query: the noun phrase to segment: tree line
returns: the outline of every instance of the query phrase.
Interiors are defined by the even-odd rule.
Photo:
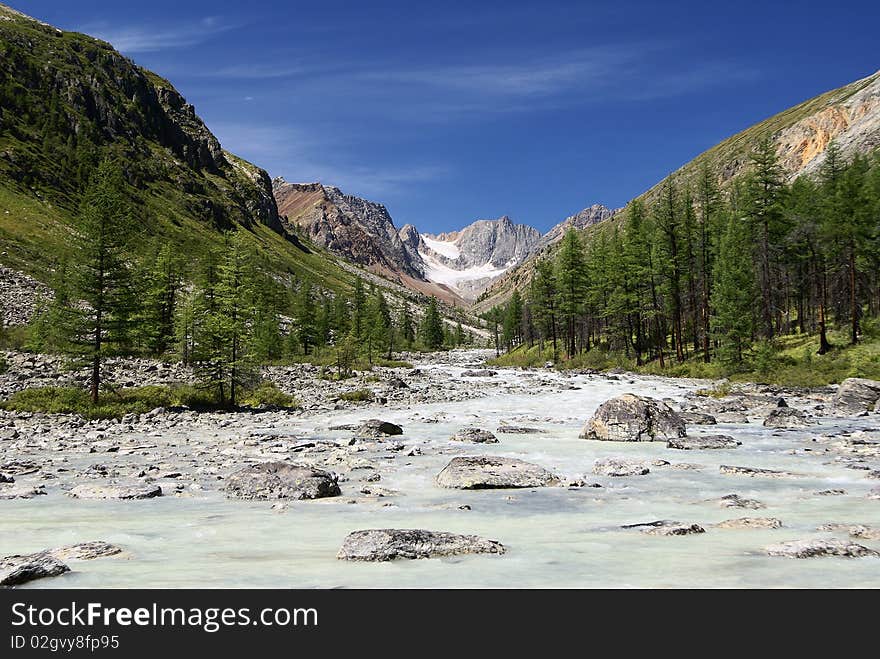
[[[26,348],[38,352],[57,352],[77,355],[91,365],[90,390],[93,403],[98,401],[102,388],[102,361],[110,355],[157,356],[176,359],[193,368],[200,383],[221,406],[238,404],[243,389],[255,386],[260,365],[330,355],[343,376],[350,373],[355,360],[365,358],[370,365],[378,358],[391,359],[394,350],[424,349],[433,350],[472,343],[473,337],[464,331],[460,322],[451,330],[443,320],[436,299],[430,298],[417,319],[407,301],[394,310],[379,287],[368,287],[357,277],[350,296],[330,292],[307,280],[287,284],[272,274],[246,229],[224,233],[222,243],[193,262],[170,244],[142,236],[136,205],[131,202],[122,168],[116,160],[108,159],[101,162],[88,182],[71,232],[70,253],[56,271],[52,287],[54,295],[42,303],[30,324]]]
[[[495,331],[496,348],[510,351],[521,345],[551,344],[554,357],[572,358],[597,346],[635,358],[636,364],[717,360],[734,369],[742,364],[751,345],[793,333],[818,335],[820,354],[833,349],[828,336],[829,327],[846,328],[849,344],[860,342],[863,320],[880,314],[880,154],[857,156],[846,162],[837,147],[831,143],[819,172],[787,182],[772,141],[763,138],[751,153],[747,172],[725,191],[720,190],[718,174],[705,164],[691,182],[668,177],[650,203],[634,199],[621,217],[595,229],[586,241],[573,229],[565,235],[555,256],[538,261],[527,293],[515,291],[508,303],[490,310],[485,316]]]

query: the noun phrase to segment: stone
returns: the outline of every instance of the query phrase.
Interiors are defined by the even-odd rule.
[[[479,369],[475,370],[466,370],[462,372],[461,377],[491,377],[496,375],[496,371],[491,370],[487,369]]]
[[[39,485],[35,486],[23,484],[11,484],[0,488],[0,500],[23,499],[30,499],[34,497],[47,494],[43,485]]]
[[[733,449],[742,444],[732,437],[724,435],[705,435],[703,436],[689,436],[681,438],[673,438],[667,441],[667,448],[685,450],[729,449]]]
[[[716,524],[715,527],[720,528],[751,529],[775,529],[783,527],[780,519],[769,517],[743,517],[733,519],[725,520]]]
[[[715,415],[716,421],[720,423],[741,424],[745,424],[749,422],[748,418],[744,413],[738,412],[722,412]]]
[[[693,523],[691,524],[670,520],[660,520],[651,522],[628,525],[623,526],[624,529],[639,528],[641,532],[649,535],[668,536],[675,536],[697,534],[705,533],[705,529],[697,524]]]
[[[680,415],[664,402],[652,398],[628,394],[624,394],[601,404],[582,431],[580,438],[608,441],[660,441],[686,436],[686,425]]]
[[[387,381],[387,387],[395,389],[406,389],[410,387],[406,384],[403,380],[399,378],[392,378]]]
[[[648,474],[650,470],[644,462],[630,460],[622,458],[615,458],[606,458],[595,461],[593,468],[593,472],[597,474],[615,477],[635,476]]]
[[[397,559],[415,559],[441,557],[469,554],[505,554],[505,547],[499,542],[472,535],[462,535],[450,533],[417,529],[376,529],[355,531],[348,535],[337,555],[337,559],[360,561],[389,561]]]
[[[720,473],[731,475],[743,475],[751,477],[758,477],[756,476],[777,478],[788,477],[795,477],[799,475],[790,472],[741,466],[724,465],[720,465],[719,469]]]
[[[73,560],[91,560],[120,554],[123,550],[118,546],[102,541],[93,541],[68,545],[49,550],[47,552],[60,561]]]
[[[86,499],[115,499],[124,500],[147,499],[162,496],[163,492],[160,486],[156,485],[110,486],[83,484],[72,488],[67,494],[73,498]]]
[[[0,474],[0,483],[14,483],[15,481],[14,477],[11,476],[7,476],[1,473]]]
[[[696,411],[684,411],[679,413],[679,414],[687,425],[713,425],[717,423],[716,417],[707,413]]]
[[[837,488],[829,489],[817,491],[816,490],[813,494],[817,496],[838,496],[847,494],[846,490]]]
[[[865,557],[879,557],[880,553],[857,543],[835,539],[814,539],[792,541],[776,544],[766,547],[765,551],[767,555],[801,559],[817,557],[835,556],[852,558]]]
[[[436,478],[438,485],[445,488],[464,489],[527,488],[550,486],[559,484],[559,479],[553,474],[539,465],[508,457],[482,456],[460,456],[452,459]]]
[[[6,556],[0,559],[0,586],[14,586],[29,582],[37,579],[56,576],[70,571],[69,567],[47,552],[39,552],[35,554]]]
[[[401,426],[389,422],[376,419],[370,419],[363,423],[355,432],[356,437],[361,438],[378,439],[389,436],[394,436],[403,434],[403,430]]]
[[[841,413],[848,414],[856,414],[874,409],[880,402],[880,381],[861,378],[847,378],[839,386],[832,403],[835,409]]]
[[[473,427],[467,427],[461,429],[449,438],[453,441],[467,442],[484,443],[498,443],[497,437],[489,431]]]
[[[547,431],[540,429],[528,427],[505,425],[501,425],[497,427],[496,432],[503,434],[543,434]]]
[[[280,461],[255,464],[242,468],[229,476],[224,487],[227,497],[250,500],[263,500],[286,499],[303,500],[337,496],[341,494],[337,476],[330,472],[305,466],[296,465]]]
[[[759,509],[766,508],[766,505],[759,501],[754,499],[750,499],[741,497],[736,493],[725,495],[716,500],[721,507],[728,508]]]
[[[762,424],[766,427],[783,429],[787,428],[799,428],[808,426],[813,424],[806,413],[798,409],[787,407],[777,407],[771,411]]]

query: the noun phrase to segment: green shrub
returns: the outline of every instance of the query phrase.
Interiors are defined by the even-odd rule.
[[[372,391],[368,389],[360,389],[340,394],[339,399],[350,402],[360,402],[371,401],[374,399],[374,395]]]
[[[287,394],[281,390],[273,383],[269,381],[262,381],[258,387],[247,393],[243,400],[243,404],[252,407],[267,407],[292,408],[298,407],[298,401],[294,396]]]

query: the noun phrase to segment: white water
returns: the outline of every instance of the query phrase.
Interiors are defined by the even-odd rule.
[[[832,428],[815,427],[805,431],[772,431],[757,424],[698,427],[695,432],[735,434],[744,444],[736,450],[674,452],[661,443],[592,442],[576,438],[584,422],[603,400],[626,391],[676,398],[695,385],[659,380],[609,382],[599,378],[501,372],[497,378],[531,377],[554,386],[535,389],[536,395],[511,395],[378,413],[381,417],[404,425],[406,445],[445,450],[447,454],[406,457],[406,450],[387,460],[379,486],[400,490],[400,496],[351,505],[355,483],[342,483],[343,497],[292,503],[285,514],[271,511],[271,502],[227,501],[220,492],[204,492],[188,499],[170,496],[145,501],[115,502],[73,500],[57,492],[30,500],[0,501],[0,555],[29,552],[69,543],[101,539],[124,546],[130,557],[71,563],[71,574],[32,582],[29,587],[837,587],[880,587],[880,559],[820,558],[801,561],[763,556],[762,547],[780,541],[830,536],[814,530],[826,522],[880,524],[880,502],[864,497],[874,482],[822,455],[811,439]],[[501,541],[509,550],[504,556],[477,556],[384,563],[347,563],[334,557],[344,538],[351,530],[383,527],[418,528],[476,534]],[[442,490],[432,480],[453,455],[483,453],[519,457],[546,466],[566,479],[580,476],[605,488],[466,491]],[[590,475],[594,460],[611,455],[701,464],[700,471],[653,467],[647,476],[623,478]],[[494,431],[501,420],[548,430],[542,435],[498,435],[500,443],[486,446],[448,442],[448,436],[465,424],[475,424]],[[703,524],[706,534],[656,538],[619,525],[667,519]],[[348,435],[319,429],[377,415],[361,412],[318,416],[296,424],[296,435],[342,439]],[[714,529],[711,523],[742,516],[780,517],[785,526],[776,530]],[[718,464],[773,468],[804,474],[802,478],[772,479],[719,474]],[[764,510],[723,509],[708,500],[733,492],[768,504]],[[811,492],[832,488],[847,489],[847,496],[816,497]],[[834,426],[856,428],[876,422],[859,419]],[[420,419],[444,414],[440,424],[423,423]],[[560,384],[576,384],[582,390],[558,390]],[[857,541],[880,550],[880,542]],[[461,368],[439,367],[456,376]]]

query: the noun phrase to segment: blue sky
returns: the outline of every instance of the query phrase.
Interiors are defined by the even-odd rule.
[[[477,219],[507,215],[543,230],[592,203],[620,206],[699,153],[735,132],[812,96],[871,74],[880,67],[877,32],[880,2],[642,2],[619,0],[608,2],[335,2],[156,0],[146,3],[91,0],[5,0],[17,9],[58,26],[101,36],[140,64],[169,79],[186,96],[226,148],[291,181],[321,181],[387,205],[398,227],[409,221],[425,231],[451,230]]]

